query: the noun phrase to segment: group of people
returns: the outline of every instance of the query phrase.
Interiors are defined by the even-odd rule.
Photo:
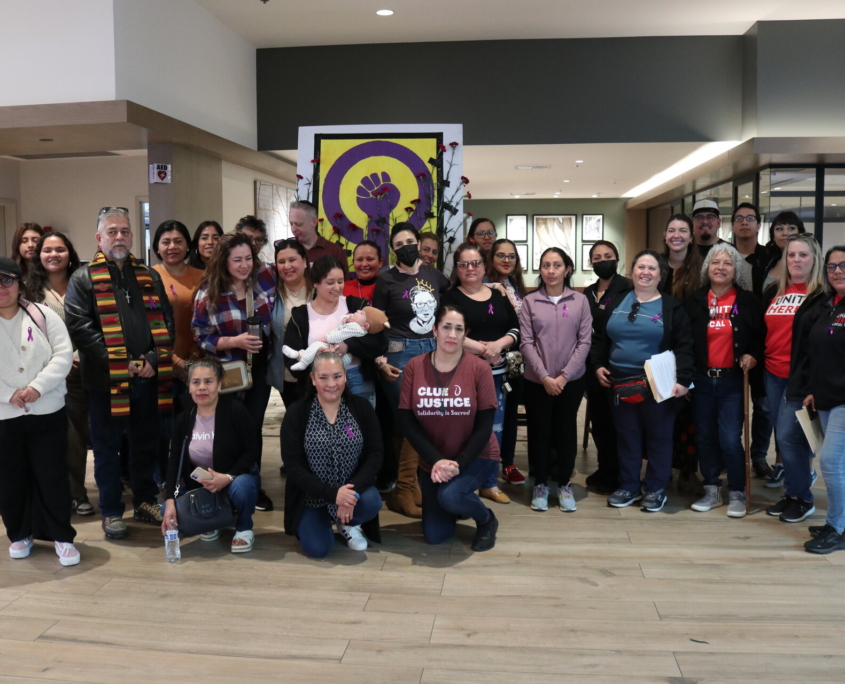
[[[13,259],[0,258],[0,343],[14,362],[0,368],[0,433],[7,476],[0,485],[0,506],[15,559],[29,555],[34,539],[52,541],[63,565],[79,563],[70,514],[93,515],[85,488],[86,451],[91,441],[103,532],[108,539],[126,538],[124,484],[131,490],[134,520],[178,529],[177,497],[199,486],[222,497],[233,509],[235,554],[254,548],[253,513],[274,507],[261,485],[262,426],[272,387],[279,391],[286,408],[281,433],[281,473],[285,478],[285,529],[311,558],[329,554],[337,533],[356,551],[378,541],[382,494],[392,510],[421,519],[425,540],[436,545],[452,537],[459,519],[475,521],[474,551],[494,547],[499,520],[483,499],[502,505],[511,501],[499,484],[523,485],[527,477],[514,465],[518,406],[526,405],[531,509],[547,512],[553,482],[561,511],[577,511],[572,481],[577,447],[576,418],[585,395],[599,466],[586,480],[616,508],[638,503],[648,513],[662,510],[673,467],[680,471],[677,487],[701,488],[692,510],[707,511],[722,505],[722,470],[727,470],[728,516],[745,516],[744,456],[741,439],[744,375],[750,374],[754,407],[754,469],[771,487],[785,485],[785,496],[766,511],[790,523],[813,514],[813,456],[795,413],[806,406],[818,411],[827,434],[820,458],[829,500],[826,525],[811,528],[806,550],[823,553],[845,548],[845,373],[842,368],[845,319],[845,247],[834,247],[824,256],[797,216],[787,211],[772,222],[769,245],[757,245],[758,208],[742,203],[733,214],[734,246],[718,239],[719,207],[708,199],[667,222],[664,253],[644,249],[630,263],[630,280],[621,273],[618,249],[612,242],[597,241],[589,253],[597,281],[581,293],[571,286],[575,263],[560,247],[542,253],[537,288],[528,292],[515,243],[498,237],[490,219],[475,219],[465,241],[452,252],[451,279],[438,270],[441,242],[404,222],[391,228],[392,268],[378,244],[365,240],[355,246],[350,274],[345,250],[318,234],[317,210],[308,202],[290,206],[291,237],[272,244],[273,262],[264,263],[267,227],[252,215],[242,218],[230,233],[208,220],[192,234],[177,220],[159,225],[151,245],[161,263],[150,269],[130,253],[133,238],[127,209],[107,206],[97,215],[97,253],[84,266],[67,236],[26,223],[15,233]],[[645,362],[667,350],[673,352],[677,379],[668,397],[655,397],[646,379]],[[773,468],[764,461],[774,427],[779,461]],[[209,530],[201,539],[217,540],[220,530]]]

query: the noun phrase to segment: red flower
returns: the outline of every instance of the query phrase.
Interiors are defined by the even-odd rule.
[[[334,232],[336,233],[340,233],[340,228],[339,228],[336,226],[332,226]]]
[[[298,174],[296,174],[296,178],[299,180],[303,180],[303,176]]]
[[[380,192],[383,194],[385,194],[389,192],[389,188],[387,186],[383,186],[380,190],[379,192]]]
[[[470,182],[468,178],[464,176],[461,176],[461,182],[465,185],[469,183]]]
[[[373,217],[371,215],[367,215],[367,219],[372,219]]]
[[[410,206],[406,207],[405,208],[406,212],[407,212],[410,214],[414,213],[415,209],[414,207]]]
[[[412,205],[416,205],[420,203],[420,199],[412,199],[414,200],[410,200],[410,202]]]
[[[334,214],[334,218],[336,219],[343,218],[343,214],[339,212],[337,212]]]
[[[427,176],[427,174],[425,173],[419,173],[418,175],[417,173],[417,178],[421,179],[425,179]]]
[[[324,222],[324,218],[319,218],[318,221],[319,223],[323,223]]]
[[[451,141],[449,145],[454,149],[460,144],[458,142],[454,141],[452,143]]]
[[[439,151],[444,152],[447,150],[446,146],[442,145],[443,144],[438,144],[438,146],[437,146]]]
[[[319,163],[319,159],[317,158],[315,158],[311,160],[312,165],[313,164],[315,164]]]
[[[466,197],[467,199],[471,199],[472,197],[470,192],[467,192]]]
[[[359,227],[357,225],[353,223],[349,223],[349,225],[348,226],[350,230],[357,230]]]
[[[468,217],[472,217],[474,215],[470,212],[466,212],[466,216]]]
[[[381,229],[377,227],[374,227],[370,229],[372,233],[377,233],[381,232]]]

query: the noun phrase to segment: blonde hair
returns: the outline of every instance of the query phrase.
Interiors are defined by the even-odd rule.
[[[783,260],[786,261],[787,252],[792,242],[803,242],[809,247],[814,259],[813,267],[807,282],[807,290],[806,297],[810,297],[816,293],[823,291],[823,278],[824,264],[821,249],[817,241],[813,235],[808,233],[800,233],[789,238],[783,250]],[[778,281],[778,288],[775,296],[782,296],[791,282],[788,270],[788,264],[784,263]]]

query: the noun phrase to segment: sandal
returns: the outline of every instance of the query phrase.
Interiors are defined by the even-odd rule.
[[[218,539],[220,534],[220,529],[209,532],[200,535],[200,540],[208,542],[214,541]]]
[[[253,547],[255,538],[254,532],[250,530],[240,532],[236,532],[232,539],[231,552],[234,553],[245,553],[251,551]]]
[[[31,536],[25,539],[18,541],[12,543],[9,548],[10,557],[14,559],[20,559],[28,556],[33,545],[33,537]]]

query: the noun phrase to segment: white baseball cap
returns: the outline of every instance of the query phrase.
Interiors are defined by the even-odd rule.
[[[693,218],[697,213],[708,211],[714,213],[718,216],[720,216],[720,210],[718,205],[713,199],[703,199],[695,203],[693,209],[692,214]]]

